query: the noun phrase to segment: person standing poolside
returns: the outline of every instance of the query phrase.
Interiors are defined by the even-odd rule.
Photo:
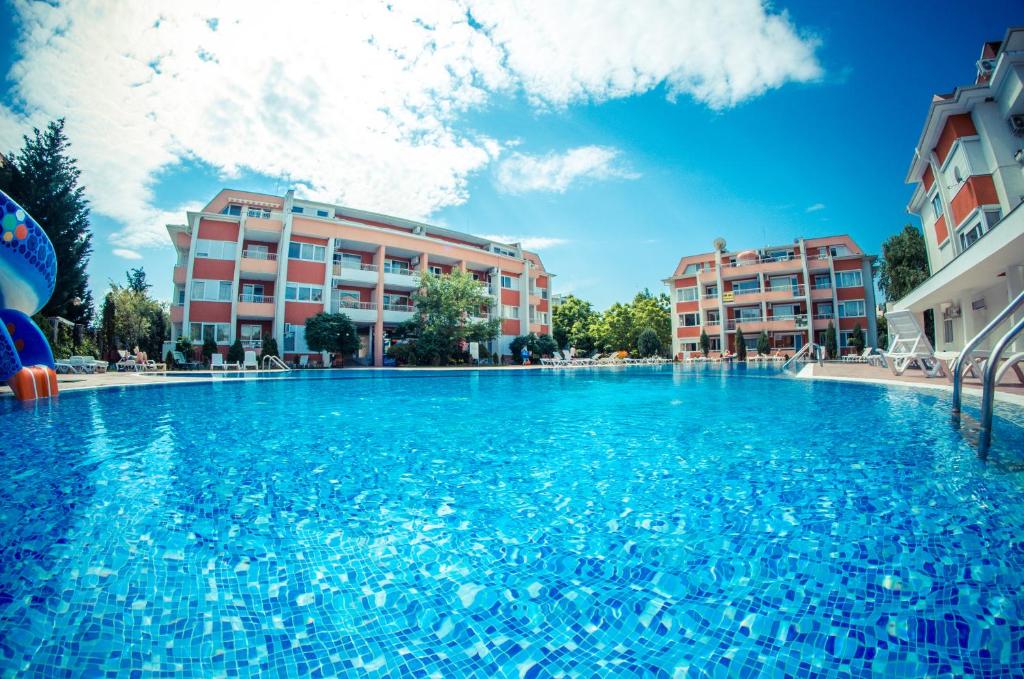
[[[525,366],[530,365],[530,350],[525,346],[521,349],[521,353],[522,365]]]

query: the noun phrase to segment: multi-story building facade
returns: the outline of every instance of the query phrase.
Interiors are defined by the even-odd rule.
[[[934,312],[936,350],[959,350],[1024,288],[1024,131],[1024,28],[1012,28],[1002,41],[985,43],[976,66],[976,82],[933,97],[906,180],[916,186],[907,210],[921,219],[931,275],[923,284],[890,306],[895,309],[908,309],[921,316],[929,309]]]
[[[670,288],[673,307],[672,321],[673,355],[682,358],[699,351],[699,339],[703,331],[708,334],[712,352],[735,352],[738,342],[737,329],[742,331],[742,339],[748,350],[755,351],[760,332],[767,332],[773,350],[792,354],[808,343],[824,344],[828,322],[834,323],[841,353],[849,353],[849,338],[858,324],[864,333],[867,345],[877,347],[877,335],[872,268],[874,257],[866,255],[847,235],[798,240],[789,245],[729,252],[722,239],[716,240],[714,252],[683,256],[672,276],[664,281]]]
[[[497,313],[501,320],[501,335],[486,351],[506,355],[512,338],[525,333],[549,334],[551,277],[536,254],[502,243],[417,222],[339,206],[297,199],[291,191],[283,197],[224,189],[200,211],[187,213],[187,224],[167,226],[177,253],[171,311],[172,341],[185,334],[198,344],[212,337],[223,353],[238,338],[247,349],[261,350],[264,339],[274,337],[285,360],[294,361],[303,355],[315,356],[304,340],[305,319],[319,312],[344,312],[356,323],[362,345],[355,360],[380,366],[394,327],[413,316],[411,294],[418,286],[418,272],[448,273],[457,268],[471,273],[493,300],[489,310],[480,309],[480,320]]]

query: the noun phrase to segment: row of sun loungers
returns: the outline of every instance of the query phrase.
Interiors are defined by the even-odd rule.
[[[106,373],[108,366],[107,362],[96,359],[91,356],[71,356],[70,358],[55,361],[56,372],[64,374],[81,374]]]
[[[597,355],[589,358],[540,358],[541,365],[545,367],[587,367],[617,365],[652,365],[668,363],[670,359],[659,357],[637,358],[622,357],[614,355]]]

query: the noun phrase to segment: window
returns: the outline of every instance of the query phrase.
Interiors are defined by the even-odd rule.
[[[823,303],[817,305],[816,317],[820,319],[828,319],[833,317],[833,307],[831,303]]]
[[[384,266],[384,273],[405,273],[409,271],[409,266],[408,262],[396,260],[385,259]]]
[[[502,305],[502,315],[504,318],[519,319],[519,306]]]
[[[695,274],[704,270],[704,263],[691,263],[686,266],[683,272],[682,276],[691,276]]]
[[[316,216],[319,217],[328,217],[329,215],[328,211],[326,210],[318,209],[316,212]]]
[[[720,325],[720,312],[717,310],[707,310],[706,313],[706,325]]]
[[[838,304],[838,314],[839,318],[862,317],[866,315],[865,311],[866,309],[864,300],[851,300],[847,301],[840,301]]]
[[[289,242],[288,258],[309,261],[324,262],[326,255],[326,246],[320,245],[297,242]]]
[[[954,341],[953,319],[949,318],[943,320],[943,339],[944,343],[949,344]]]
[[[978,222],[971,228],[960,233],[960,238],[962,249],[966,250],[979,240],[983,234],[983,228],[981,222]]]
[[[236,253],[236,242],[219,240],[197,239],[195,249],[195,256],[201,258],[234,260]]]
[[[441,267],[434,265],[430,265],[429,268],[430,273],[436,276],[440,276],[443,275],[443,271]]]
[[[862,274],[860,270],[853,270],[849,271],[836,271],[836,288],[862,287],[863,283],[862,278]]]
[[[334,253],[334,262],[341,265],[346,268],[350,268],[359,269],[362,264],[362,258],[360,255],[349,253]]]
[[[841,354],[843,349],[850,346],[850,340],[853,334],[853,330],[839,330],[839,337],[838,348]]]
[[[519,280],[518,278],[506,275],[501,275],[501,287],[506,289],[515,290],[519,290]]]
[[[516,255],[515,251],[500,247],[495,245],[496,246],[492,246],[492,251],[497,254],[506,256],[511,257],[515,257]]]
[[[284,351],[298,353],[310,353],[305,338],[305,329],[304,325],[295,325],[286,323],[284,326]]]
[[[679,313],[679,322],[682,327],[695,327],[700,325],[700,316],[698,312]]]
[[[262,335],[262,326],[258,324],[241,324],[240,327],[239,337],[243,343],[257,343],[261,341]]]
[[[176,305],[180,306],[184,305],[185,299],[185,289],[182,285],[182,287],[176,287],[174,296]]]
[[[845,245],[836,245],[828,247],[832,257],[846,256],[850,254],[849,248]]]
[[[257,284],[247,283],[240,286],[242,287],[240,301],[247,302],[263,303],[268,301],[264,295],[264,284]]]
[[[797,314],[798,307],[794,304],[775,304],[771,306],[771,318],[787,320],[794,318]]]
[[[321,286],[315,286],[293,283],[287,283],[285,296],[285,300],[316,303],[323,301],[323,290]]]
[[[677,301],[696,301],[698,298],[698,291],[697,287],[685,287],[683,288],[677,288]]]
[[[252,208],[251,207],[247,209],[247,217],[256,218],[269,219],[271,215],[270,211],[266,209]]]
[[[721,351],[721,340],[720,336],[709,336],[709,351],[713,351],[716,352]]]
[[[548,312],[541,311],[537,313],[537,321],[539,324],[546,325],[549,323],[548,316]]]
[[[718,285],[710,285],[705,288],[705,298],[718,298]]]
[[[791,290],[794,295],[797,293],[798,279],[796,275],[789,275],[787,276],[772,276],[769,280],[769,286],[770,290],[776,291]]]
[[[266,245],[259,245],[251,244],[247,246],[243,252],[245,257],[252,259],[257,259],[264,260],[268,259],[269,251],[269,247]]]
[[[989,209],[984,211],[986,230],[991,230],[1002,218],[1001,209]]]
[[[699,350],[697,342],[682,342],[680,346],[680,351],[687,353],[695,352]]]
[[[232,281],[202,280],[193,280],[191,294],[191,299],[197,301],[231,301],[232,291]]]
[[[291,210],[293,212],[291,213],[300,214],[304,213],[304,208],[300,206],[294,206],[294,204]]]
[[[734,294],[738,294],[754,292],[759,292],[760,290],[759,284],[757,279],[746,279],[748,280],[736,281],[733,284],[733,290]]]
[[[411,304],[410,299],[407,295],[390,293],[383,296],[383,303],[386,305],[403,305],[408,306]]]
[[[242,207],[241,205],[229,204],[222,210],[222,214],[237,216],[241,216]]]
[[[788,261],[792,256],[789,250],[779,250],[777,251],[770,251],[765,253],[764,260],[767,261]]]
[[[831,288],[831,283],[829,274],[815,274],[814,279],[813,287],[817,289],[826,289]]]
[[[219,344],[226,344],[229,342],[230,330],[230,324],[226,323],[190,323],[190,338],[194,344],[201,344],[209,339],[214,341]]]
[[[735,317],[737,321],[743,320],[750,321],[759,321],[761,318],[760,307],[741,307],[735,309]]]

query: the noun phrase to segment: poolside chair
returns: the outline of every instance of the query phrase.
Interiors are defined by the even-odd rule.
[[[72,356],[65,360],[75,368],[76,372],[83,373],[92,373],[96,371],[93,365],[93,361],[91,357],[77,356]]]
[[[309,356],[304,354],[299,356],[298,365],[299,368],[309,368]]]
[[[79,372],[75,365],[71,364],[68,360],[55,360],[54,364],[56,373],[61,374],[78,374]]]
[[[197,369],[201,365],[197,362],[187,360],[184,354],[180,351],[173,351],[172,356],[176,365],[184,367],[184,369],[189,370]]]
[[[216,369],[226,370],[228,368],[240,369],[238,362],[226,362],[223,356],[219,353],[214,353],[211,357],[211,364],[210,366],[211,370]]]
[[[133,356],[131,356],[126,350],[118,350],[118,353],[121,359],[114,365],[117,372],[126,372],[137,371],[141,369],[141,367]]]
[[[998,369],[995,376],[995,384],[999,385],[1004,377],[1012,371],[1015,375],[1019,384],[1024,385],[1024,356],[1024,352],[1019,352],[1009,356]]]
[[[842,362],[861,363],[869,363],[869,357],[873,350],[871,347],[865,347],[862,353],[858,354],[854,353],[852,354],[847,354],[842,357]]]
[[[933,347],[910,311],[902,310],[889,312],[886,316],[889,324],[890,348],[883,355],[894,375],[901,376],[908,368],[917,367],[925,377],[943,377],[945,373],[942,361],[936,357]]]
[[[246,350],[244,354],[244,359],[242,365],[242,369],[259,369],[259,365],[257,359],[256,352],[252,350]]]

